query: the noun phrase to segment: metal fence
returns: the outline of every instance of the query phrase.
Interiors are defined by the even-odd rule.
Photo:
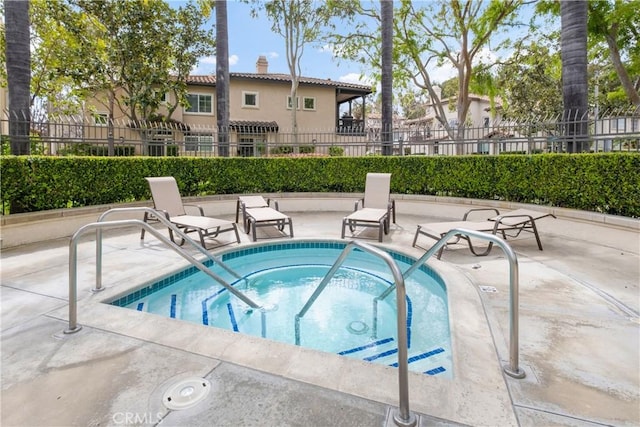
[[[464,127],[452,138],[445,128],[437,124],[396,126],[392,132],[392,143],[382,143],[380,128],[363,126],[318,130],[301,129],[296,132],[280,128],[255,125],[231,126],[223,132],[214,125],[189,126],[181,123],[149,122],[103,122],[75,117],[52,117],[31,120],[30,154],[63,156],[68,155],[124,156],[143,155],[155,156],[244,157],[288,156],[359,156],[380,154],[437,156],[468,155],[530,154],[573,151],[571,145],[580,144],[586,152],[640,151],[640,110],[630,112],[601,115],[597,118],[562,120],[557,118],[518,120],[485,121],[482,127]],[[5,113],[0,120],[2,154],[10,154],[9,121]],[[588,126],[588,136],[579,138],[565,136],[565,128],[578,125]]]

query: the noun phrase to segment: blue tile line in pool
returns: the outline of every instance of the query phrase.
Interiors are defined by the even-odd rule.
[[[393,337],[392,337],[380,340],[368,344],[339,352],[336,354],[341,355],[345,355],[355,353],[360,351],[378,346],[395,340],[394,339]]]
[[[231,303],[227,303],[227,308],[229,315],[231,324],[234,332],[239,332],[238,324],[237,323],[232,305]]]
[[[171,296],[170,311],[170,316],[171,318],[175,318],[176,316],[176,310],[177,296],[176,294],[172,294]]]
[[[221,257],[223,262],[238,257],[253,254],[282,250],[297,249],[344,249],[347,243],[333,242],[289,242],[255,247],[224,253]],[[129,294],[111,301],[109,304],[123,307],[169,286],[200,271],[197,267],[191,266],[177,273],[162,279],[150,285],[136,290]],[[445,286],[441,278],[429,266],[421,265],[418,269],[431,277],[445,290]],[[416,260],[405,255],[392,251],[386,251],[392,256],[394,260],[412,265]],[[212,260],[208,260],[203,263],[207,266],[212,265]],[[361,251],[357,247],[354,251]]]
[[[375,349],[380,346],[394,341],[394,337],[388,337],[365,345],[342,351],[337,353],[339,355],[349,355],[371,349]],[[441,346],[432,350],[415,355],[408,358],[408,363],[418,362],[428,358],[446,352]],[[362,360],[370,362],[390,356],[398,353],[397,347],[395,347],[372,355],[370,356],[362,357]],[[424,374],[433,375],[447,371],[444,367],[440,366],[423,372]],[[397,368],[399,363],[395,362],[388,365]]]

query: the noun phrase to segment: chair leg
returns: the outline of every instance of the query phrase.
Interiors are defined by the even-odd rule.
[[[239,217],[239,215],[241,208],[240,200],[238,198],[236,205],[236,211],[235,222],[238,223]]]
[[[490,242],[484,252],[480,253],[477,253],[471,241],[471,238],[467,236],[464,240],[467,240],[470,251],[476,256],[484,256],[488,255],[491,251],[493,246],[493,242]]]
[[[199,236],[200,242],[202,246],[202,247],[206,249],[206,246],[204,238],[204,232],[202,229],[198,229],[197,231]]]
[[[418,224],[417,229],[412,243],[412,247],[415,247],[416,245],[419,234],[421,234],[420,231],[421,228]]]
[[[149,215],[149,213],[147,212],[144,213],[143,221],[144,223],[148,223]],[[142,240],[144,240],[145,233],[146,231],[144,227],[142,227],[140,238]]]
[[[383,241],[383,234],[386,224],[386,219],[383,218],[380,222],[379,225],[379,232],[378,241],[381,242]]]
[[[531,227],[535,236],[539,250],[541,251],[543,250],[540,238],[539,237],[539,236],[536,225],[535,226],[535,221],[532,220],[531,223]]]
[[[241,242],[238,230],[236,223],[233,223],[233,230],[235,234],[236,239],[238,244],[242,243]],[[237,220],[236,221],[237,223]]]
[[[392,219],[394,224],[396,224],[396,209],[395,200],[392,200]]]
[[[252,238],[253,242],[257,242],[256,227],[257,229],[256,224],[254,219],[253,221],[251,217],[248,222],[249,224],[249,228],[251,229],[252,233]]]

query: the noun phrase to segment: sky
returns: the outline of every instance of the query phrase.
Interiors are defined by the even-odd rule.
[[[256,71],[256,62],[259,56],[263,55],[267,58],[269,65],[268,72],[289,74],[285,50],[285,41],[280,35],[272,31],[270,22],[264,14],[257,18],[251,17],[251,6],[243,2],[231,0],[227,2],[228,27],[229,31],[229,64],[231,72],[245,72],[252,73]],[[305,47],[301,60],[302,76],[362,84],[371,84],[372,80],[366,76],[367,70],[362,69],[362,64],[333,58],[331,50],[308,43]],[[429,69],[431,81],[440,83],[457,75],[456,71],[451,65],[440,68]],[[215,74],[215,56],[201,59],[193,74]],[[485,48],[478,56],[486,60],[495,59],[497,55]],[[213,12],[209,23],[215,23],[215,12]],[[181,0],[168,1],[176,3]]]
[[[268,72],[289,74],[285,50],[285,43],[284,38],[271,30],[271,22],[264,16],[257,18],[251,17],[251,5],[236,1],[228,1],[227,6],[227,13],[229,37],[229,60],[230,72],[245,72],[252,73],[256,71],[256,62],[259,56],[266,56],[269,64]],[[359,80],[362,70],[360,64],[334,59],[330,50],[311,45],[306,45],[301,60],[302,76],[365,84],[369,82]],[[215,56],[201,59],[193,74],[215,74]],[[215,22],[215,14],[210,21]]]

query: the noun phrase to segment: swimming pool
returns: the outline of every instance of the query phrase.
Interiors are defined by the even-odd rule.
[[[345,247],[345,241],[291,241],[284,243],[268,243],[223,252],[219,256],[225,264],[240,275],[239,280],[217,265],[209,266],[213,271],[263,308],[253,309],[195,267],[185,269],[111,301],[114,305],[220,328],[360,359],[397,367],[397,336],[395,291],[377,303],[374,309],[374,298],[378,297],[393,284],[393,277],[387,265],[379,258],[357,249],[351,252],[340,269],[302,319],[296,332],[295,318]],[[431,375],[451,376],[452,360],[447,297],[445,286],[440,276],[427,266],[422,266],[405,279],[407,294],[407,325],[409,369]],[[403,272],[416,260],[397,252],[389,252]]]

